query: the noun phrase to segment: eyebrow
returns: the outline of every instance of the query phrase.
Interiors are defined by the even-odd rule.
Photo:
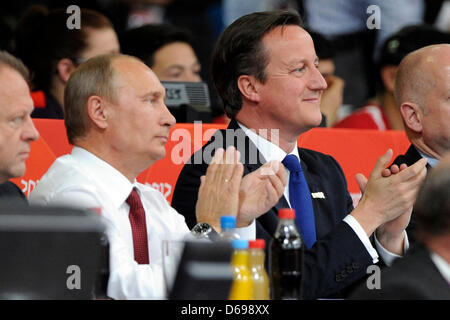
[[[287,65],[291,66],[295,66],[295,65],[303,63],[307,63],[309,61],[306,59],[301,59],[299,60],[298,59],[290,61]],[[319,59],[317,56],[314,60],[314,64],[319,63]]]

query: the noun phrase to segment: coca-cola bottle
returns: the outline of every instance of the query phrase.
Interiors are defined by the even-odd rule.
[[[295,209],[279,209],[279,223],[272,240],[269,254],[270,268],[270,274],[272,282],[272,298],[280,300],[296,300],[302,298],[302,282],[305,245],[295,222]]]

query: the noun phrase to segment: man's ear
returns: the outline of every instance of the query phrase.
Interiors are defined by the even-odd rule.
[[[73,62],[73,61],[67,58],[62,58],[64,59],[59,60],[57,64],[57,73],[59,77],[63,83],[67,83],[72,72],[74,72],[76,68],[76,66]]]
[[[91,120],[98,128],[102,129],[106,129],[108,125],[107,123],[108,115],[108,110],[106,106],[107,102],[101,97],[95,95],[88,98],[87,107],[88,116]]]
[[[390,92],[394,92],[395,86],[395,79],[396,73],[398,69],[398,66],[392,65],[386,65],[388,66],[384,66],[381,70],[381,76],[385,89]]]
[[[242,75],[238,78],[237,83],[238,87],[243,97],[248,100],[256,103],[260,101],[260,96],[257,89],[258,88],[257,83],[258,83],[255,77],[248,75]]]
[[[405,102],[401,105],[400,109],[404,122],[406,126],[407,127],[414,132],[419,133],[421,133],[423,129],[422,120],[423,122],[423,112],[421,108],[421,107],[414,103],[410,102]]]

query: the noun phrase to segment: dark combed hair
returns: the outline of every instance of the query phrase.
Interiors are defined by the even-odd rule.
[[[417,229],[418,233],[424,236],[428,236],[450,234],[450,169],[448,165],[446,167],[436,168],[428,174],[426,179],[419,192],[414,208],[414,214],[416,219]]]
[[[230,118],[234,118],[240,110],[242,106],[242,99],[241,94],[237,85],[237,79],[242,75],[253,75],[261,82],[265,83],[265,69],[268,63],[269,58],[266,53],[262,42],[263,36],[278,26],[293,25],[302,26],[302,21],[300,16],[296,12],[286,11],[267,11],[252,13],[241,17],[231,24],[221,35],[217,41],[213,52],[211,68],[212,76],[215,87],[223,102],[223,107],[225,112]]]
[[[154,63],[154,54],[161,48],[166,45],[177,42],[181,42],[189,44],[192,48],[194,42],[193,37],[189,31],[167,24],[163,24],[161,25],[146,25],[136,28],[124,31],[119,38],[122,53],[137,57],[150,67],[152,67]]]
[[[35,90],[40,90],[49,91],[53,76],[56,72],[56,67],[59,60],[67,58],[75,61],[84,50],[87,49],[87,29],[114,28],[107,17],[95,11],[81,8],[81,15],[80,19],[81,29],[69,29],[67,26],[67,20],[69,16],[64,9],[58,9],[50,11],[45,7],[40,5],[36,5],[30,7],[24,14],[19,23],[16,29],[14,42],[15,46],[15,54],[22,59],[31,71],[32,81]]]

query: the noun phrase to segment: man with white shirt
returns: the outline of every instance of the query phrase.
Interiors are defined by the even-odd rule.
[[[391,267],[382,271],[380,275],[380,290],[368,290],[367,286],[362,286],[350,296],[354,299],[377,299],[450,300],[450,200],[449,196],[450,192],[450,154],[447,154],[436,168],[429,173],[419,192],[415,206],[414,214],[416,218],[417,225],[418,245],[410,249],[404,258],[396,260]]]
[[[107,233],[110,244],[110,274],[107,291],[108,296],[115,299],[162,299],[165,293],[162,265],[162,243],[164,239],[182,239],[190,233],[183,217],[174,210],[159,191],[137,182],[136,178],[140,173],[165,155],[165,144],[176,121],[164,104],[165,90],[151,69],[136,58],[119,54],[95,57],[82,64],[71,76],[65,90],[65,123],[69,142],[74,145],[72,153],[58,158],[39,182],[30,197],[31,204],[57,205],[69,205],[99,210],[107,224]],[[199,222],[207,223],[219,232],[219,217],[225,213],[237,215],[237,220],[243,223],[264,212],[279,200],[284,188],[285,176],[282,169],[275,175],[246,179],[241,184],[243,168],[239,161],[239,154],[233,147],[216,154],[211,165],[202,181],[197,203],[189,199],[189,205],[195,208]],[[250,185],[264,190],[259,194],[261,198],[248,197]],[[247,223],[248,227],[237,230],[245,237],[252,237],[252,223]]]
[[[301,26],[301,19],[296,13],[279,11],[254,13],[242,17],[229,26],[218,39],[212,60],[212,73],[215,86],[223,101],[225,111],[232,120],[226,132],[222,132],[224,139],[213,138],[200,152],[216,147],[235,145],[242,155],[244,166],[244,174],[250,174],[266,162],[273,160],[281,161],[288,170],[289,182],[280,201],[270,210],[256,220],[256,236],[270,242],[278,223],[277,213],[279,208],[291,207],[296,209],[298,226],[309,249],[306,253],[303,277],[303,290],[305,299],[329,297],[364,277],[368,266],[379,261],[379,253],[386,264],[390,264],[394,258],[403,254],[408,245],[405,231],[418,188],[426,173],[424,160],[393,175],[386,174],[385,168],[392,157],[392,149],[380,157],[368,181],[362,174],[357,176],[359,184],[365,191],[358,207],[354,209],[343,172],[338,163],[332,157],[310,150],[297,147],[298,136],[321,123],[320,98],[327,85],[317,68],[319,62],[310,36]],[[186,217],[188,225],[196,224],[195,213],[184,204],[187,198],[195,197],[199,186],[198,179],[206,170],[208,164],[195,162],[199,157],[194,155],[190,164],[186,164],[179,176],[172,201],[173,207]],[[226,139],[230,131],[235,133],[236,138]],[[373,246],[369,238],[376,232]],[[245,138],[244,143],[240,141],[242,134]]]
[[[395,97],[405,125],[405,130],[411,145],[405,154],[397,157],[392,164],[397,165],[404,164],[411,165],[425,157],[428,162],[427,166],[429,170],[437,166],[445,153],[450,151],[450,102],[449,98],[450,92],[450,44],[439,44],[425,47],[415,51],[406,56],[399,65],[395,83]],[[413,212],[411,224],[407,228],[411,242],[415,243],[415,221]]]

